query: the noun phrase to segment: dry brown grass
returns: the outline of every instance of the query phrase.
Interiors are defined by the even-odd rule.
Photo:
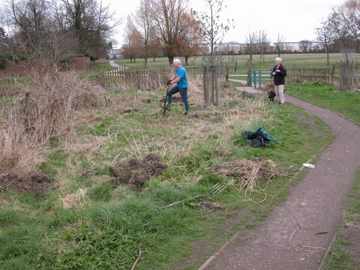
[[[0,131],[0,172],[12,171],[31,171],[41,160],[43,146],[48,143],[50,137],[61,137],[65,138],[71,135],[74,127],[74,121],[75,111],[80,110],[84,108],[88,109],[98,105],[97,101],[98,91],[94,90],[93,86],[86,81],[80,80],[76,74],[71,72],[67,73],[50,72],[44,73],[35,72],[31,74],[31,82],[21,90],[22,95],[18,96],[14,104],[7,114],[7,118]]]
[[[275,177],[281,175],[277,167],[273,161],[269,160],[236,160],[215,166],[213,169],[214,172],[224,176],[232,177],[235,181],[235,185],[239,186],[241,189],[254,190],[256,186],[260,183],[269,181]]]

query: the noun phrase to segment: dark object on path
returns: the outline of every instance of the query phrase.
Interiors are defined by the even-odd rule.
[[[265,147],[269,145],[274,142],[274,140],[270,133],[268,132],[263,128],[259,128],[256,132],[246,131],[243,134],[243,136],[251,146],[256,148]]]
[[[146,156],[143,160],[139,160],[135,159],[120,162],[111,167],[111,172],[114,177],[113,184],[117,186],[124,184],[137,187],[143,187],[145,183],[153,177],[159,176],[163,171],[167,169],[167,166],[162,163],[160,157],[151,153],[150,155]]]
[[[271,102],[274,102],[275,100],[276,94],[274,90],[270,90],[268,94],[268,97]]]
[[[51,185],[51,181],[49,177],[45,174],[36,172],[32,172],[24,176],[21,176],[14,173],[8,173],[0,175],[0,191],[6,191],[10,190],[18,192],[27,192],[31,193],[38,194],[46,193],[50,189]]]

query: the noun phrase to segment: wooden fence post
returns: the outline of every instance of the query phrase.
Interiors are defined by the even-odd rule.
[[[209,99],[208,84],[208,80],[207,76],[208,72],[208,68],[209,67],[205,66],[203,68],[203,82],[204,98],[204,102],[206,107],[208,104]]]

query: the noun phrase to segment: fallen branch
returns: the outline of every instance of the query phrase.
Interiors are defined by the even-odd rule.
[[[194,200],[204,197],[204,195],[198,195],[196,196],[182,200],[174,202],[166,206],[160,208],[160,210],[167,209],[184,203],[193,201]]]
[[[131,270],[135,270],[137,266],[140,261],[142,256],[142,251],[140,247],[139,250],[139,251],[137,259],[136,259],[131,268]]]

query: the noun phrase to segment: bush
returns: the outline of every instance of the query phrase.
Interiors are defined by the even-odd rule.
[[[40,161],[37,159],[40,147],[50,142],[51,138],[58,137],[65,138],[71,135],[74,127],[73,122],[75,115],[74,111],[94,106],[94,101],[97,97],[98,93],[96,89],[86,81],[82,80],[74,73],[70,72],[66,73],[49,72],[45,72],[32,74],[30,83],[22,87],[20,92],[27,93],[22,97],[18,98],[13,108],[9,111],[6,125],[0,132],[0,169],[5,169],[1,165],[9,163],[8,161],[16,161],[16,165],[11,162],[13,168],[7,168],[16,170],[20,168],[27,172],[33,168]],[[88,101],[92,104],[87,104],[88,99],[79,98],[77,97],[89,94],[92,98]]]

